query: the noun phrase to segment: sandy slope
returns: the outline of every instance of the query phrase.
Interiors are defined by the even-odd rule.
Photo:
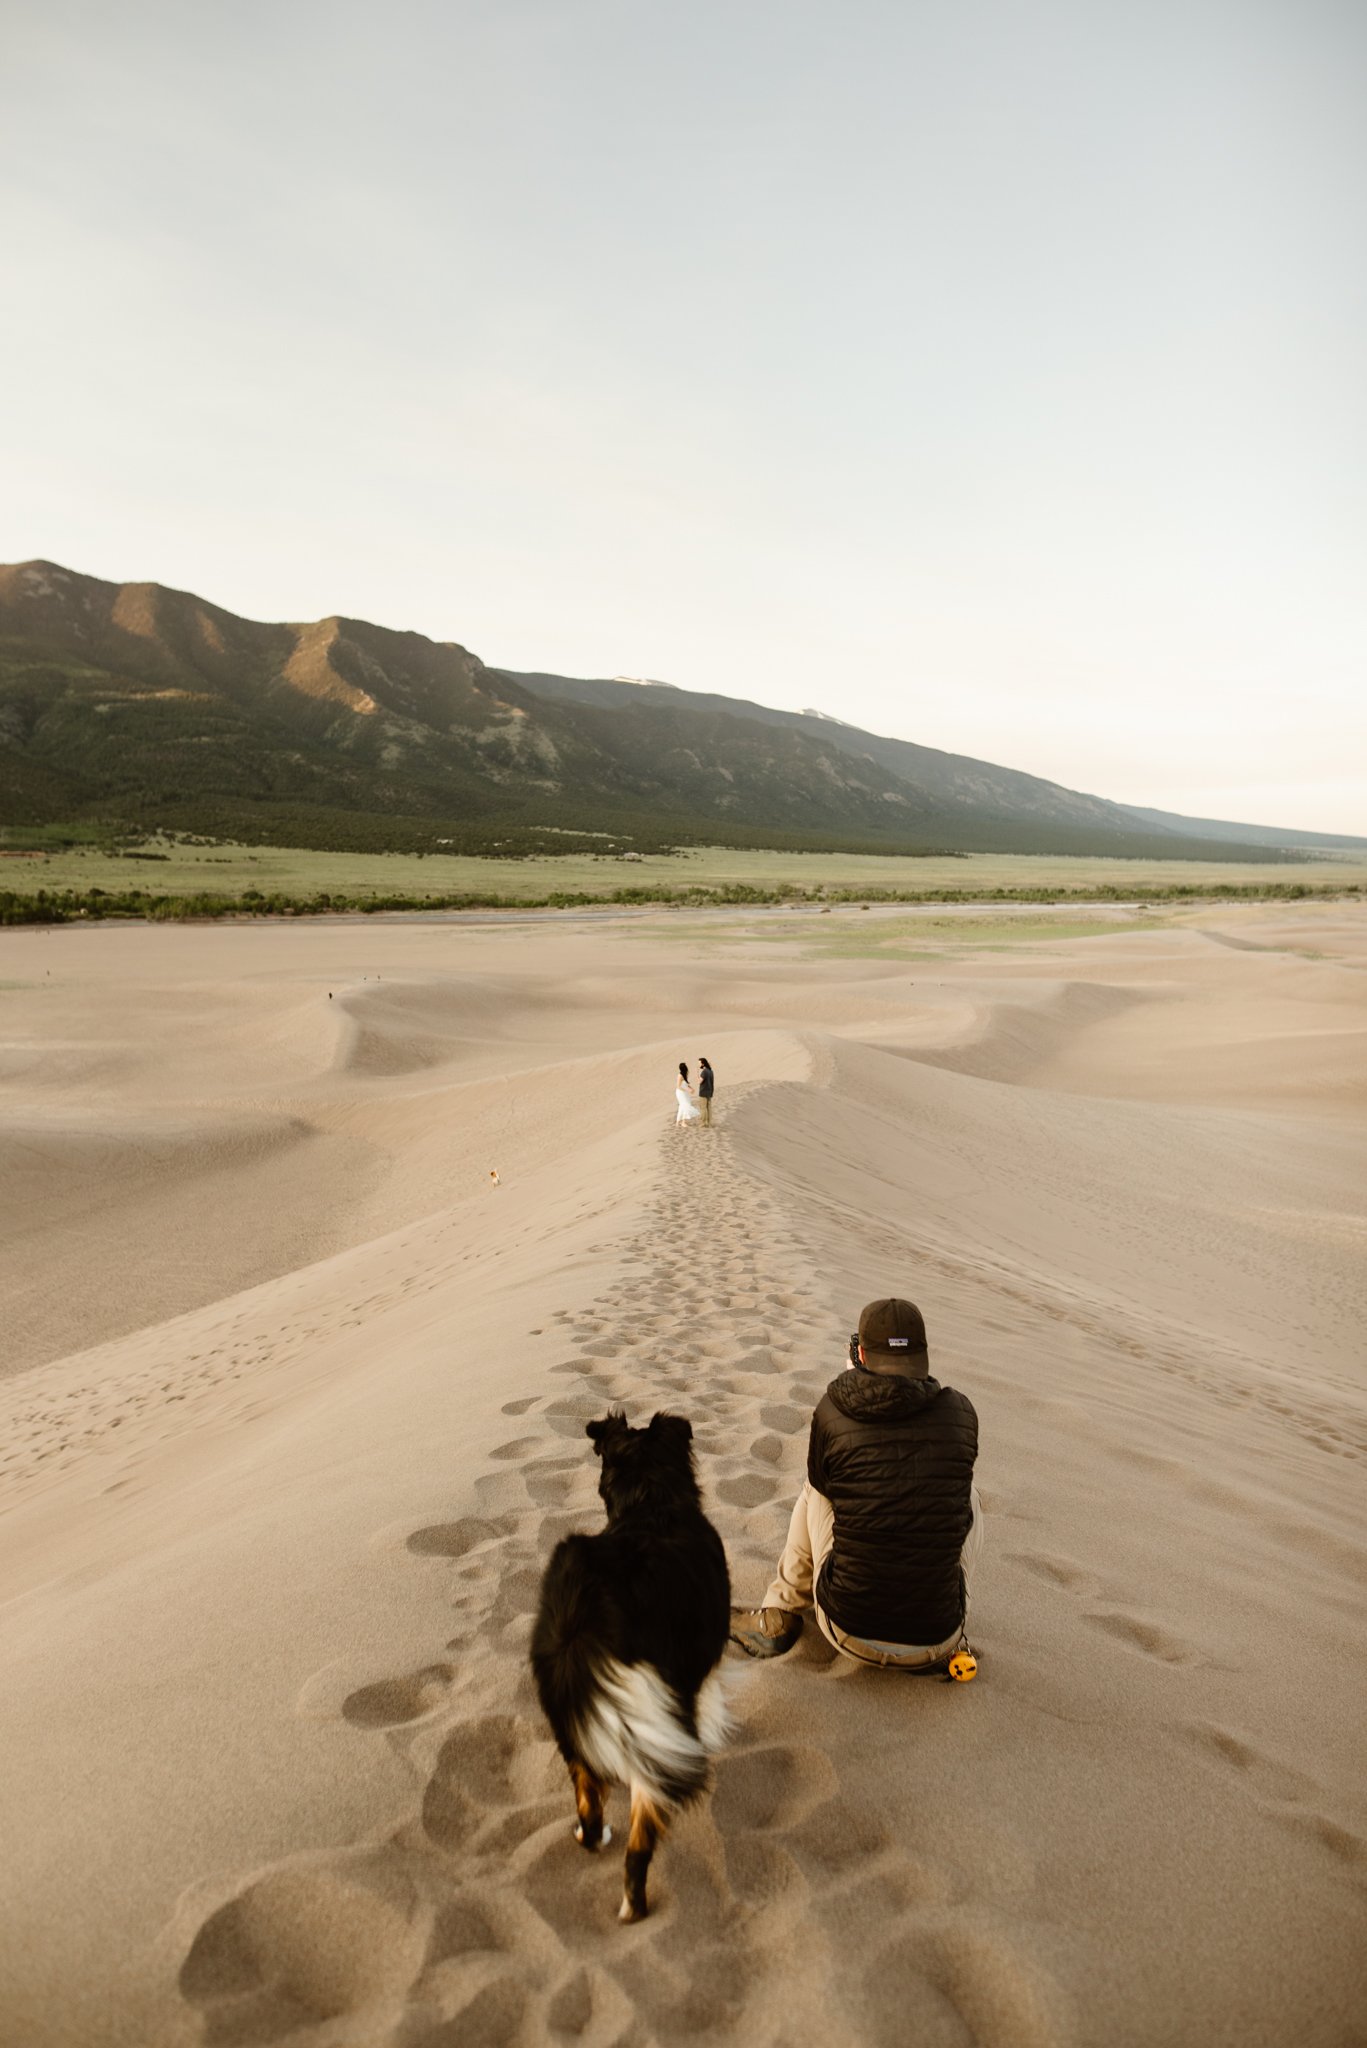
[[[11,1376],[1,1387],[0,2039],[18,2044],[305,2043],[311,2048],[750,2042],[1360,2044],[1367,1824],[1361,1765],[1363,1514],[1367,919],[1318,907],[1185,916],[1172,928],[926,959],[802,957],[817,920],[749,942],[695,926],[481,930],[400,924],[4,934],[0,962],[0,1193]],[[618,1869],[573,1847],[567,1791],[524,1675],[529,1612],[548,1545],[599,1514],[583,1421],[613,1402],[686,1411],[739,1595],[759,1593],[802,1470],[807,1418],[862,1300],[894,1286],[925,1305],[937,1368],[978,1403],[989,1539],[972,1624],[983,1676],[967,1689],[845,1667],[810,1632],[785,1662],[737,1669],[739,1731],[708,1806],[683,1821],[658,1862],[657,1913],[639,1930],[617,1927]],[[669,1127],[672,1063],[703,1050],[722,1075],[722,1120],[711,1134]]]

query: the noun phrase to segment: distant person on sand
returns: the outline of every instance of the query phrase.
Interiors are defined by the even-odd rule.
[[[710,1127],[712,1120],[712,1106],[715,1084],[715,1077],[710,1063],[705,1057],[699,1056],[698,1096],[702,1106],[702,1122],[705,1127]]]
[[[677,1108],[676,1125],[686,1125],[700,1120],[701,1114],[694,1100],[686,1063],[679,1062],[679,1078],[675,1091]]]
[[[917,1306],[892,1297],[868,1304],[850,1341],[850,1367],[832,1381],[814,1413],[809,1438],[806,1481],[797,1500],[777,1573],[758,1610],[732,1610],[731,1640],[752,1657],[777,1657],[793,1647],[803,1630],[802,1609],[814,1606],[818,1629],[840,1653],[863,1662],[913,1671],[946,1667],[958,1644],[966,1621],[970,1575],[982,1544],[982,1509],[973,1479],[978,1440],[977,1414],[967,1396],[931,1378],[925,1323]]]

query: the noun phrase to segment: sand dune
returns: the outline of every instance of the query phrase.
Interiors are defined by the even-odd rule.
[[[1367,1378],[1362,1354],[1367,923],[1314,906],[974,952],[970,938],[931,960],[862,955],[805,958],[817,920],[719,945],[707,923],[502,929],[411,923],[5,934],[0,1006],[0,1143],[14,1375],[1,1386],[0,1730],[4,1751],[0,2038],[31,2048],[277,2043],[313,2048],[733,2042],[1326,2045],[1360,2041],[1367,1822],[1360,1757]],[[781,1664],[737,1668],[737,1739],[657,1864],[657,1912],[639,1929],[618,1927],[616,1870],[573,1847],[568,1792],[524,1670],[529,1617],[548,1547],[600,1513],[583,1421],[611,1403],[686,1411],[739,1596],[760,1592],[802,1473],[807,1421],[862,1301],[895,1285],[924,1304],[937,1370],[979,1405],[988,1542],[972,1623],[983,1675],[966,1689],[845,1666],[813,1633]],[[672,1129],[672,1066],[705,1050],[722,1078],[716,1129]]]

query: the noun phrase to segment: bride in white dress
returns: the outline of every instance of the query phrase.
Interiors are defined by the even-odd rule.
[[[679,1062],[679,1078],[675,1091],[677,1108],[676,1125],[685,1125],[701,1120],[701,1111],[694,1100],[686,1063]]]

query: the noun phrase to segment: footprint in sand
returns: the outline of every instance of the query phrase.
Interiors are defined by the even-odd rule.
[[[1157,1661],[1172,1665],[1186,1665],[1201,1661],[1196,1650],[1159,1625],[1142,1618],[1117,1611],[1105,1612],[1092,1611],[1082,1616],[1090,1625],[1113,1636],[1129,1647]]]
[[[1035,1553],[1005,1553],[1005,1562],[1018,1563],[1033,1575],[1056,1587],[1083,1593],[1088,1597],[1096,1597],[1100,1590],[1101,1582],[1093,1573],[1065,1558]]]
[[[535,1612],[539,1598],[542,1572],[540,1566],[527,1565],[508,1570],[500,1578],[486,1626],[495,1631],[521,1616],[530,1616]]]
[[[482,1544],[510,1533],[514,1525],[510,1518],[489,1520],[467,1517],[448,1523],[428,1526],[413,1532],[406,1540],[406,1548],[414,1554],[447,1558],[462,1558]]]
[[[543,1556],[547,1556],[565,1536],[593,1530],[598,1518],[587,1506],[582,1512],[568,1511],[547,1515],[541,1520],[537,1532],[537,1546]]]
[[[508,1934],[480,1896],[466,1892],[447,1899],[436,1911],[428,1951],[430,1961],[439,1963],[469,1955],[502,1953],[509,1945]]]
[[[550,1446],[543,1443],[543,1448],[552,1454],[532,1460],[523,1468],[524,1472],[553,1472],[571,1475],[589,1470],[596,1471],[588,1447],[577,1442],[574,1450],[568,1450],[562,1445]]]
[[[563,1808],[566,1802],[561,1783],[563,1770],[549,1735],[529,1719],[512,1715],[491,1715],[457,1725],[443,1741],[423,1796],[422,1826],[429,1840],[438,1848],[454,1853],[465,1849],[493,1812],[541,1805],[557,1795]]]
[[[342,1703],[341,1712],[344,1719],[359,1727],[381,1729],[409,1724],[434,1713],[447,1701],[455,1675],[454,1666],[439,1661],[403,1677],[379,1681],[353,1691]]]
[[[195,1938],[180,1972],[179,1987],[187,2002],[202,2011],[207,2039],[252,2048],[328,2021],[372,2013],[378,2018],[400,2002],[421,1968],[432,1924],[431,1910],[395,1854],[383,1850],[304,1861],[260,1877],[208,1918]]]
[[[1326,1798],[1322,1786],[1291,1766],[1263,1754],[1234,1731],[1212,1723],[1194,1723],[1181,1730],[1213,1762],[1236,1775],[1264,1809],[1282,1824],[1312,1839],[1352,1873],[1367,1875],[1367,1842],[1319,1810],[1316,1802]]]
[[[744,1994],[742,1947],[734,1928],[719,1846],[704,1815],[671,1833],[667,1853],[652,1866],[652,1916],[624,1944],[619,1923],[620,1865],[615,1846],[607,1852],[608,1870],[576,1846],[564,1824],[563,1801],[543,1835],[529,1836],[516,1865],[521,1893],[570,1953],[605,1940],[613,1948],[612,1968],[638,2017],[651,2031],[626,2035],[627,2041],[663,2041],[720,2025],[717,1993],[722,1977],[734,1981],[722,2003],[733,2022]]]
[[[429,2026],[405,2027],[401,2037],[405,2048],[484,2048],[498,2048],[524,2038],[522,2030],[529,1999],[527,1988],[508,1975],[482,1986],[454,2016]]]
[[[544,1418],[558,1435],[574,1439],[584,1439],[586,1424],[603,1414],[605,1395],[596,1387],[591,1385],[571,1394],[558,1398],[544,1410]]]
[[[515,1529],[517,1515],[526,1509],[527,1500],[524,1476],[525,1468],[510,1460],[505,1470],[481,1475],[470,1489],[488,1517],[506,1520]],[[544,1448],[544,1439],[523,1439],[524,1443],[540,1448]]]
[[[542,1836],[561,1842],[569,1838],[565,1822],[566,1798],[562,1789],[537,1800],[495,1815],[485,1825],[479,1834],[478,1847],[480,1855],[493,1858],[501,1865],[505,1865],[529,1843]],[[583,1851],[576,1848],[576,1857],[582,1857]]]
[[[1367,1841],[1321,1813],[1311,1812],[1287,1812],[1278,1816],[1283,1824],[1309,1836],[1316,1844],[1324,1849],[1360,1884],[1367,1884]]]
[[[783,1370],[781,1361],[776,1360],[772,1348],[766,1345],[756,1345],[735,1358],[734,1365],[738,1373],[749,1375],[769,1375]]]
[[[722,1478],[716,1484],[714,1490],[717,1498],[728,1505],[746,1508],[760,1507],[771,1500],[776,1490],[777,1482],[775,1478],[757,1473],[741,1473]]]
[[[827,1806],[837,1786],[836,1773],[827,1755],[813,1747],[768,1745],[726,1754],[718,1761],[712,1811],[716,1825],[725,1838],[753,1831],[785,1830],[797,1827],[817,1806]]]
[[[862,1865],[848,1884],[833,1888],[813,1902],[818,1916],[838,1929],[853,1924],[871,1925],[909,1910],[950,1905],[957,1889],[951,1874],[904,1853],[894,1852],[874,1859],[871,1867]]]
[[[543,1439],[532,1437],[523,1437],[508,1441],[496,1447],[489,1452],[490,1458],[502,1462],[519,1462],[530,1456],[534,1451],[543,1448]]]
[[[1010,2043],[1012,2048],[1053,2048],[1074,2037],[1073,2016],[1061,1987],[1021,1945],[1018,1929],[1011,1934],[991,1923],[900,1930],[894,1943],[862,1970],[852,1990],[860,2020],[859,2039],[875,2048],[905,2048],[909,2010],[917,2014],[916,2040],[927,2048],[958,2048],[962,2042]]]
[[[582,1968],[575,1969],[553,1992],[546,2015],[552,2041],[576,2042],[583,2048],[603,2048],[627,2037],[632,2010],[618,1985],[604,1971]]]
[[[554,1507],[563,1503],[574,1489],[575,1479],[573,1474],[557,1469],[548,1463],[544,1465],[531,1465],[524,1469],[524,1485],[528,1499],[540,1507]]]
[[[810,1423],[810,1411],[785,1404],[771,1404],[761,1407],[759,1418],[765,1428],[783,1435],[791,1435],[806,1429]]]
[[[784,1840],[815,1888],[820,1889],[847,1871],[866,1872],[872,1860],[886,1851],[892,1838],[887,1823],[868,1808],[833,1797],[816,1806]]]
[[[1254,1794],[1276,1801],[1299,1801],[1311,1796],[1323,1796],[1321,1789],[1301,1773],[1264,1755],[1232,1730],[1213,1723],[1193,1723],[1181,1730],[1209,1759],[1236,1773]]]

